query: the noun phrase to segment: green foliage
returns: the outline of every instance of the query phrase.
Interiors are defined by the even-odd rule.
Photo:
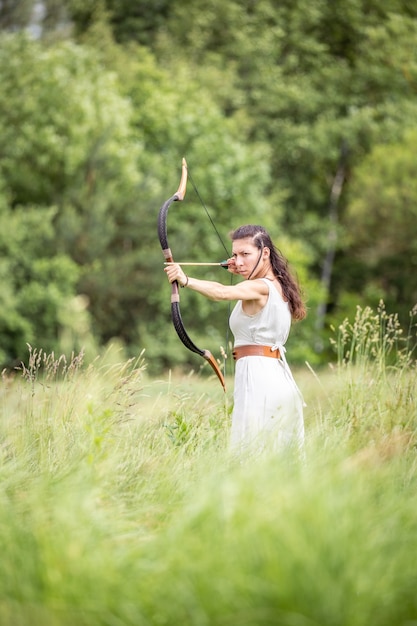
[[[163,27],[169,14],[171,2],[167,0],[137,0],[133,3],[127,0],[71,0],[63,0],[75,29],[76,37],[83,37],[100,20],[104,18],[109,25],[117,42],[123,44],[132,41],[142,45],[153,46],[157,31]]]
[[[227,68],[232,81],[227,98],[220,92],[224,109],[228,113],[243,109],[255,122],[250,128],[250,138],[267,142],[270,147],[271,195],[278,193],[281,200],[280,215],[288,233],[309,242],[312,252],[310,268],[319,273],[327,249],[328,233],[332,226],[328,217],[330,190],[337,166],[342,141],[348,145],[347,180],[341,196],[339,211],[342,215],[349,201],[349,184],[366,153],[376,144],[387,141],[399,141],[406,128],[415,125],[416,47],[416,11],[408,2],[368,3],[365,10],[362,2],[353,0],[348,3],[296,2],[252,2],[207,3],[191,0],[175,5],[169,22],[171,35],[179,50],[199,62],[202,81],[211,66]],[[355,284],[355,272],[363,277],[362,261],[352,266],[348,238],[342,229],[337,231],[335,273],[328,305],[342,305],[344,285],[352,280],[355,295],[360,302],[364,286]],[[395,264],[403,292],[408,288],[410,271],[414,271],[414,262],[405,265],[397,256],[390,261]],[[388,290],[383,285],[378,294],[391,303],[395,298],[392,278]],[[168,62],[172,43],[166,39],[166,47],[161,47],[161,58]],[[379,277],[391,270],[385,266]],[[412,170],[414,160],[406,157]],[[393,231],[389,238],[396,239]]]
[[[306,411],[307,440],[303,462],[290,456],[235,457],[228,451],[228,417],[216,383],[191,379],[148,380],[143,359],[118,362],[116,355],[108,353],[86,368],[81,353],[69,359],[32,348],[26,367],[12,379],[3,375],[0,387],[0,550],[0,620],[3,625],[142,624],[273,624],[293,626],[295,614],[299,623],[352,626],[407,624],[417,616],[415,558],[417,531],[415,511],[417,423],[415,366],[405,366],[402,350],[385,351],[392,338],[388,318],[370,311],[342,327],[335,338],[345,357],[322,374],[300,373],[296,376],[308,404]],[[383,358],[374,361],[373,347]],[[343,348],[350,344],[350,357]]]
[[[364,308],[357,307],[355,318],[352,323],[347,317],[338,328],[337,341],[332,338],[331,342],[336,348],[339,366],[351,365],[356,366],[358,370],[363,369],[368,369],[371,362],[376,365],[377,370],[380,374],[385,373],[387,364],[393,361],[397,367],[404,369],[412,365],[412,350],[409,343],[413,335],[404,336],[397,314],[388,314],[385,305],[381,300],[376,313],[369,306]],[[411,332],[414,324],[412,323],[410,328]]]
[[[22,359],[28,343],[40,341],[50,351],[59,344],[59,334],[62,327],[60,321],[61,313],[69,304],[74,295],[78,277],[77,265],[66,254],[54,255],[54,236],[53,221],[56,211],[52,209],[25,206],[11,210],[7,208],[0,212],[0,254],[2,258],[0,269],[2,284],[0,314],[0,335],[2,339],[0,353],[0,362],[4,365],[12,365]]]
[[[268,210],[263,191],[269,179],[267,150],[261,146],[245,147],[240,136],[240,125],[233,119],[225,120],[208,93],[203,94],[200,86],[190,79],[187,65],[179,66],[176,85],[167,73],[157,68],[151,54],[139,49],[132,59],[127,52],[124,86],[102,66],[110,50],[95,52],[90,48],[66,43],[47,48],[23,38],[11,38],[4,41],[2,70],[9,95],[2,102],[3,136],[5,145],[2,172],[13,206],[35,201],[56,204],[54,251],[67,253],[81,268],[77,291],[87,296],[97,338],[102,343],[119,336],[134,352],[143,346],[149,334],[147,326],[156,321],[162,346],[166,305],[159,286],[166,279],[154,269],[162,261],[156,238],[156,219],[159,206],[178,186],[180,155],[186,154],[196,182],[204,179],[204,184],[199,190],[208,204],[216,206],[213,216],[220,228],[231,229],[230,204],[242,205],[238,220],[255,219],[260,222]],[[210,231],[210,222],[198,219],[202,209],[188,204],[189,191],[180,220],[170,221],[173,247],[187,235],[190,245],[189,251],[182,245],[183,253],[198,259],[223,258],[226,254]],[[10,121],[24,118],[28,129],[23,135],[16,132],[17,126]],[[194,316],[196,326],[203,326],[208,313],[202,313]],[[11,55],[15,58],[15,71],[11,71],[5,60]]]
[[[3,353],[20,359],[25,343],[40,333],[50,347],[58,336],[78,346],[91,317],[97,342],[122,341],[131,355],[146,347],[154,368],[195,364],[195,356],[185,353],[169,327],[168,285],[157,268],[162,260],[156,239],[156,215],[161,204],[177,187],[181,156],[187,157],[191,175],[227,246],[227,232],[243,222],[263,223],[292,260],[308,298],[309,319],[294,329],[294,353],[298,362],[325,360],[326,355],[314,351],[324,340],[317,336],[316,310],[327,300],[328,322],[336,322],[359,304],[376,304],[382,297],[390,309],[397,303],[402,323],[415,302],[415,255],[405,236],[412,242],[414,160],[412,150],[416,113],[417,58],[416,53],[417,8],[407,0],[353,0],[324,3],[320,0],[214,0],[209,3],[199,0],[116,2],[112,0],[46,0],[43,17],[36,18],[42,39],[3,34],[0,43],[0,172],[2,200],[13,211],[54,208],[53,233],[38,264],[30,261],[38,285],[57,283],[68,258],[78,266],[75,284],[71,268],[63,302],[60,289],[24,286],[20,309],[16,283],[5,278],[1,342]],[[172,249],[185,260],[221,260],[226,254],[200,209],[199,200],[190,183],[185,201],[171,210],[169,228]],[[199,298],[184,294],[184,313],[192,308],[190,333],[215,352],[223,345],[226,311]],[[338,208],[341,223],[336,228],[329,213],[330,194],[343,141],[348,145],[346,177]],[[0,28],[16,30],[27,26],[34,3],[22,2],[17,6],[1,3]],[[318,280],[333,231],[336,254],[330,294],[323,293]],[[26,240],[26,257],[38,258],[40,246]],[[201,277],[225,280],[225,274],[206,271]],[[10,273],[7,257],[0,268],[3,277]],[[73,326],[66,311],[79,311]],[[19,274],[28,271],[10,263]],[[393,148],[391,166],[385,163]]]
[[[113,197],[127,182],[126,177],[137,178],[132,157],[129,152],[128,104],[117,95],[116,79],[102,70],[91,52],[68,42],[47,48],[24,37],[3,38],[0,50],[0,71],[4,89],[0,103],[0,129],[2,144],[1,172],[11,190],[13,204],[37,203],[49,204],[69,195],[74,205],[78,199],[76,194],[93,195],[95,187],[106,183],[106,177],[112,179],[105,185]],[[121,161],[128,170],[117,184],[114,178],[116,167],[120,167]],[[100,176],[96,177],[99,164]]]
[[[390,310],[398,309],[402,323],[407,323],[409,312],[417,302],[417,281],[415,269],[417,265],[416,231],[417,215],[417,174],[414,156],[417,135],[415,130],[408,130],[401,142],[377,145],[357,169],[351,186],[349,209],[346,214],[345,225],[349,234],[350,260],[361,267],[361,275],[347,274],[339,286],[351,289],[360,289],[364,282],[369,302],[375,304],[376,293],[381,292]]]
[[[12,0],[3,0],[0,5],[0,30],[11,31],[29,26],[33,10],[35,4],[35,0],[20,0],[16,2]]]
[[[5,321],[2,331],[10,344],[7,354],[9,358],[23,358],[22,346],[37,339],[49,348],[55,347],[62,328],[62,310],[77,293],[86,294],[92,303],[90,311],[94,317],[95,292],[84,290],[82,279],[85,274],[93,276],[91,269],[114,246],[118,251],[131,245],[122,232],[131,226],[124,216],[125,205],[132,201],[134,189],[140,178],[136,166],[137,149],[129,125],[129,104],[118,94],[116,78],[101,68],[93,52],[68,42],[48,48],[26,38],[18,36],[3,38],[0,50],[0,76],[5,89],[0,100],[0,131],[2,150],[0,169],[6,202],[10,207],[4,216],[4,236],[11,231],[12,236],[4,240],[9,261],[13,270],[13,289],[18,289],[17,311],[13,313],[10,332]],[[24,343],[9,335],[18,325],[26,335]],[[28,333],[28,322],[17,324],[16,317],[30,320]]]

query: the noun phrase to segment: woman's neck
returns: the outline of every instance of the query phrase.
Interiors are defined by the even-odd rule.
[[[257,278],[265,278],[272,281],[276,278],[273,272],[272,266],[269,263],[268,265],[260,270],[259,275]]]

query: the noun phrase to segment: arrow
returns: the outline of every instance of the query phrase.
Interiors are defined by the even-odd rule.
[[[218,266],[222,267],[226,269],[228,268],[228,264],[226,260],[221,262],[175,262],[177,263],[171,262],[165,262],[164,265],[172,265],[176,264],[182,266]]]

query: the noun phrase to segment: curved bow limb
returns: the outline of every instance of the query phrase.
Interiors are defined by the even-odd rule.
[[[210,365],[216,374],[222,386],[224,391],[226,390],[224,377],[216,360],[213,356],[210,351],[198,348],[187,334],[182,319],[179,305],[180,301],[179,293],[178,282],[174,281],[171,288],[171,314],[174,327],[181,341],[189,350],[202,356]],[[169,208],[172,203],[176,201],[182,201],[185,195],[188,175],[187,170],[187,164],[184,157],[182,160],[182,172],[180,184],[177,192],[164,203],[159,211],[158,220],[158,236],[165,259],[166,263],[174,263],[172,252],[169,246],[167,232],[167,217]]]

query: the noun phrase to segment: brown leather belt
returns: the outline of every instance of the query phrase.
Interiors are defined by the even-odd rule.
[[[272,351],[270,346],[254,345],[247,345],[243,346],[235,347],[232,353],[234,360],[236,361],[241,358],[247,356],[262,356],[266,357],[279,358],[281,357],[279,349],[276,349]]]

